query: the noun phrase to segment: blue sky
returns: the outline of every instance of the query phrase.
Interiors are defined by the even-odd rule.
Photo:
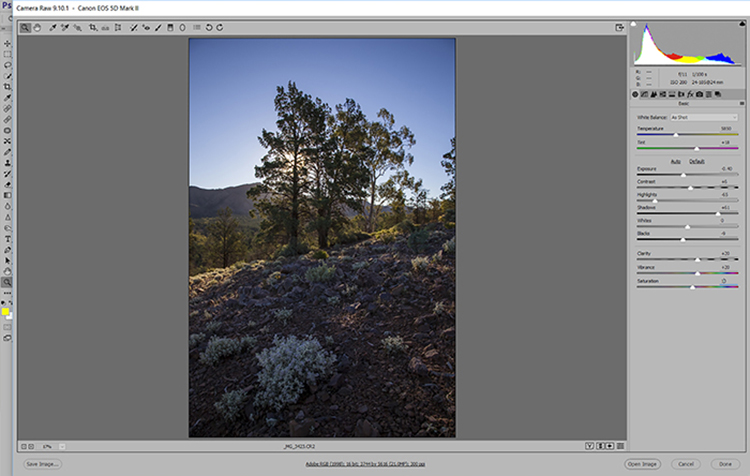
[[[358,102],[369,120],[376,120],[378,110],[384,107],[394,115],[397,128],[405,124],[415,134],[416,144],[410,151],[414,157],[414,164],[408,169],[411,174],[422,179],[431,197],[439,196],[447,177],[440,163],[443,154],[450,150],[450,140],[455,134],[455,60],[453,39],[191,39],[190,44],[190,184],[205,188],[220,188],[259,181],[254,174],[254,166],[259,165],[266,152],[257,139],[263,128],[274,131],[277,118],[273,103],[277,86],[294,81],[303,92],[320,98],[332,108],[350,98]]]

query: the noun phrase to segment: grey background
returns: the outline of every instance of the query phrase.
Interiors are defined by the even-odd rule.
[[[19,438],[23,440],[62,439],[187,439],[187,318],[188,49],[185,39],[43,38],[19,38],[18,88],[18,278]],[[459,439],[551,440],[624,439],[626,410],[625,187],[625,60],[617,53],[626,51],[625,37],[522,37],[462,38],[457,39],[457,83],[458,221],[457,422]]]
[[[179,439],[187,436],[187,292],[188,56],[186,39],[137,39],[39,38],[19,37],[17,168],[17,261],[18,437],[23,440],[126,439]]]
[[[626,438],[626,193],[626,63],[622,55],[627,49],[625,37],[488,37],[457,40],[457,367],[457,437],[462,438],[513,440],[614,440]]]

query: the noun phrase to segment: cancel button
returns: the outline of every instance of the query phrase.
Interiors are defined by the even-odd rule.
[[[696,469],[700,467],[700,461],[695,459],[677,459],[672,462],[673,468],[678,469]]]

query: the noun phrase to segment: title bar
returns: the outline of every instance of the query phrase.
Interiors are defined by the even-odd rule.
[[[575,17],[582,18],[624,16],[636,18],[646,15],[650,18],[661,16],[694,16],[706,18],[708,5],[704,2],[644,1],[637,2],[577,1],[572,2],[554,1],[388,1],[170,1],[73,2],[32,1],[21,0],[13,2],[13,13],[15,17],[31,18],[50,17],[145,17],[166,16],[186,18],[191,17],[208,17],[295,18],[300,17],[333,18],[356,17],[429,18],[512,17]],[[722,17],[750,15],[750,2],[720,1],[710,3],[709,12],[714,13],[720,12]]]

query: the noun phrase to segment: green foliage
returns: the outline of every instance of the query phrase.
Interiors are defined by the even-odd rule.
[[[443,258],[443,250],[439,250],[438,252],[433,255],[432,255],[430,259],[431,263],[436,264],[441,262]]]
[[[223,394],[221,400],[215,403],[214,406],[225,421],[230,422],[236,421],[241,414],[241,411],[247,398],[246,392],[242,390],[237,390],[229,392]]]
[[[275,258],[284,257],[293,257],[299,255],[306,254],[309,250],[308,245],[303,241],[298,241],[296,245],[288,244],[281,247],[275,254]]]
[[[411,220],[406,219],[399,223],[396,227],[396,231],[399,233],[404,234],[408,234],[412,233],[417,229]]]
[[[219,321],[208,321],[210,322],[206,323],[205,328],[206,332],[212,334],[216,333],[221,326],[223,324]]]
[[[331,280],[335,273],[335,266],[328,267],[324,264],[319,265],[321,266],[313,267],[308,269],[305,275],[307,281],[311,283],[321,282],[325,282]]]
[[[443,301],[438,301],[440,302],[435,303],[433,310],[434,314],[439,317],[443,317],[448,315],[448,311],[447,307]]]
[[[332,297],[328,297],[327,300],[328,304],[334,306],[339,304],[340,300],[339,296],[330,296]]]
[[[366,231],[373,232],[382,203],[382,192],[378,187],[378,181],[388,172],[394,170],[403,170],[405,166],[413,164],[413,157],[405,151],[410,148],[416,143],[413,133],[404,125],[399,130],[395,126],[395,118],[390,112],[383,108],[377,113],[380,120],[369,124],[369,137],[372,153],[365,155],[365,164],[369,172],[368,197],[369,202],[365,210],[366,222]]]
[[[190,334],[189,339],[189,348],[192,349],[196,347],[204,340],[205,340],[206,336],[204,333],[193,333],[195,334]]]
[[[239,230],[239,222],[233,217],[231,208],[227,207],[225,209],[217,211],[217,216],[208,226],[208,238],[206,244],[207,251],[211,261],[217,267],[225,268],[244,257],[246,250],[243,234]]]
[[[451,203],[453,208],[455,209],[456,199],[456,184],[455,180],[456,170],[456,144],[455,137],[451,139],[451,151],[443,155],[443,159],[441,163],[444,168],[446,173],[449,177],[449,182],[441,187],[443,193],[441,198],[445,199]]]
[[[399,336],[389,336],[381,340],[381,344],[384,350],[389,354],[393,355],[405,352],[408,347],[404,342],[403,338]]]
[[[280,271],[275,271],[270,274],[266,279],[266,284],[270,286],[272,286],[279,282],[282,278],[282,275]]]
[[[366,261],[363,261],[355,263],[352,265],[352,269],[355,270],[355,271],[360,269],[369,267],[370,263]]]
[[[274,315],[274,317],[284,325],[286,325],[288,321],[291,317],[293,313],[292,310],[284,308],[285,309],[276,309],[273,311]]]
[[[429,268],[430,264],[430,259],[427,257],[417,257],[411,260],[412,266],[414,271],[418,273],[425,271]]]
[[[416,253],[420,253],[425,250],[429,237],[429,231],[424,229],[418,229],[411,233],[407,241],[408,246]]]
[[[328,258],[329,256],[327,252],[323,250],[316,250],[312,255],[312,259],[317,260],[324,260]]]
[[[269,151],[261,160],[261,165],[255,166],[255,176],[263,180],[262,184],[248,190],[248,196],[254,199],[255,205],[271,225],[267,229],[276,227],[284,232],[286,240],[293,250],[297,250],[303,221],[310,213],[310,205],[307,193],[310,188],[309,169],[312,153],[320,143],[321,117],[324,125],[325,111],[328,107],[319,99],[315,99],[299,90],[294,82],[290,81],[286,90],[281,86],[277,87],[277,93],[274,102],[278,118],[275,133],[263,129],[258,142]]]
[[[394,242],[398,236],[398,233],[394,227],[386,230],[381,230],[375,233],[374,237],[385,244],[389,244]]]
[[[260,353],[256,354],[261,370],[258,374],[258,382],[259,390],[255,398],[255,404],[260,407],[271,408],[278,411],[291,404],[295,403],[303,392],[305,385],[315,385],[319,379],[329,375],[336,359],[334,355],[324,350],[319,342],[311,336],[301,340],[294,336],[283,338],[275,335],[273,342],[273,347],[265,349]]]
[[[323,248],[328,247],[330,232],[343,228],[348,220],[344,212],[345,208],[360,212],[366,194],[364,190],[369,180],[369,174],[363,160],[371,153],[367,147],[367,122],[359,106],[353,99],[347,98],[344,104],[337,104],[335,113],[327,116],[325,121],[328,127],[322,130],[320,136],[322,140],[311,156],[311,172],[312,180],[311,193],[312,203],[315,210],[315,218],[311,221],[310,228],[316,231],[318,238],[318,247]]]
[[[442,245],[443,251],[447,254],[454,255],[456,246],[455,237],[454,237],[449,240],[448,240]]]
[[[224,359],[248,350],[254,347],[257,342],[255,338],[250,336],[246,336],[239,340],[227,338],[221,338],[214,336],[209,341],[205,352],[201,353],[199,358],[200,362],[207,365],[214,366]]]

